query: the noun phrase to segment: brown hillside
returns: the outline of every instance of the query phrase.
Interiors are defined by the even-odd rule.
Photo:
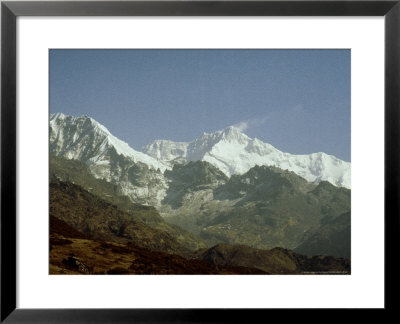
[[[209,249],[197,251],[197,259],[208,261],[214,264],[224,266],[228,265],[233,266],[240,266],[256,268],[272,274],[305,274],[309,273],[338,274],[350,274],[350,261],[346,259],[327,256],[306,256],[295,253],[293,251],[281,248],[276,248],[269,250],[261,250],[242,245],[236,246],[225,244],[219,244]]]
[[[150,249],[172,253],[185,254],[189,251],[182,246],[168,233],[147,226],[144,222],[128,213],[121,211],[115,206],[92,194],[75,184],[58,181],[50,183],[50,217],[54,217],[63,221],[75,229],[84,234],[87,238],[107,241],[122,242],[135,241],[138,245],[146,247]]]
[[[83,234],[73,230],[64,222],[53,217],[52,224],[58,224],[59,226],[50,226],[50,274],[264,274],[265,272],[258,269],[252,269],[244,267],[218,266],[202,260],[194,260],[186,259],[178,255],[155,251],[139,246],[133,242],[124,243],[96,241],[91,239],[77,238],[77,236],[84,236]]]

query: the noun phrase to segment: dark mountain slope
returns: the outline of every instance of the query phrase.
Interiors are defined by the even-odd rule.
[[[50,215],[50,227],[49,229],[50,235],[60,235],[66,238],[71,238],[86,239],[89,237],[88,236],[77,230],[64,221],[52,215]]]
[[[345,213],[338,217],[327,222],[317,229],[308,234],[304,242],[294,249],[295,252],[307,255],[315,255],[317,254],[335,256],[347,258],[351,258],[351,234],[350,221],[351,213]]]
[[[209,249],[200,250],[189,258],[185,258],[175,254],[170,254],[141,247],[131,240],[125,243],[94,240],[85,235],[58,218],[51,216],[50,221],[50,274],[294,274],[309,273],[342,274],[350,273],[350,264],[347,260],[328,257],[306,257],[285,249],[277,248],[268,251],[255,249],[245,246],[233,246],[221,244]]]
[[[163,213],[168,221],[178,224],[190,231],[197,233],[211,246],[219,243],[236,244],[242,244],[263,249],[270,249],[278,246],[290,249],[297,248],[307,237],[307,233],[313,233],[326,223],[326,228],[333,226],[331,222],[344,213],[349,212],[351,207],[351,193],[348,189],[336,187],[327,182],[322,181],[319,185],[310,183],[294,173],[274,167],[262,166],[255,166],[243,175],[235,175],[228,179],[221,179],[205,186],[206,179],[201,179],[203,173],[195,172],[191,173],[201,185],[194,185],[190,186],[190,182],[175,191],[181,193],[176,201],[170,200],[165,204],[177,204],[168,209],[164,205]],[[183,174],[193,169],[193,165],[179,165],[179,172]],[[196,162],[205,168],[208,162]],[[316,249],[316,254],[323,254],[323,250]]]
[[[120,209],[140,219],[147,225],[155,229],[165,232],[169,234],[182,245],[186,248],[191,250],[195,250],[206,247],[205,242],[197,236],[173,224],[169,224],[162,218],[154,207],[150,206],[145,206],[137,203],[133,203],[129,197],[122,195],[117,186],[104,180],[95,178],[90,172],[87,166],[83,163],[77,160],[71,160],[58,156],[50,155],[50,178],[55,180],[59,179],[63,181],[72,182],[79,185],[93,194],[100,197],[106,201],[115,205]]]
[[[168,254],[164,252],[151,250],[138,245],[131,241],[124,243],[97,241],[87,238],[85,234],[79,232],[63,221],[52,216],[50,222],[50,274],[265,274],[262,270],[249,268],[238,266],[221,266],[215,265],[206,261],[189,259],[183,257],[175,254]]]
[[[259,269],[271,274],[289,274],[318,273],[331,273],[350,274],[350,262],[346,259],[323,256],[319,256],[307,257],[282,248],[276,248],[269,250],[265,250],[255,249],[247,246],[239,245],[235,246],[224,244],[219,244],[209,249],[198,251],[196,257],[199,259],[207,261],[216,265],[227,266],[250,266]]]
[[[310,193],[310,195],[316,198],[321,204],[321,208],[320,210],[323,217],[321,221],[322,224],[329,223],[329,221],[333,220],[342,214],[350,211],[351,199],[351,191],[345,188],[337,187],[326,181],[321,181]]]
[[[91,239],[96,239],[108,241],[121,242],[133,241],[142,246],[161,251],[179,253],[183,254],[189,251],[183,247],[172,237],[168,233],[152,228],[148,226],[138,218],[120,210],[115,206],[96,196],[88,192],[81,187],[74,184],[59,181],[50,183],[50,217],[55,217],[65,222]]]

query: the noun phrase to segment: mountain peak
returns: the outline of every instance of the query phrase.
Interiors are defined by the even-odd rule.
[[[223,134],[228,135],[244,135],[240,130],[240,129],[234,126],[230,126],[226,127],[226,128],[222,130]]]
[[[63,119],[67,116],[66,115],[60,112],[56,112],[58,113],[54,113],[50,114],[50,121],[52,120],[59,119]]]
[[[241,133],[240,129],[233,125],[227,127],[222,131],[229,132],[234,132],[238,133],[237,132]]]
[[[70,116],[60,113],[51,115],[50,122],[50,152],[56,155],[61,155],[70,159],[78,159],[88,164],[99,163],[103,163],[111,149],[114,149],[118,155],[122,155],[136,162],[141,162],[156,170],[164,171],[167,167],[163,162],[158,161],[150,156],[141,152],[136,151],[125,142],[112,135],[108,129],[94,119],[85,115],[78,117]]]
[[[60,113],[50,114],[50,126],[54,128],[62,127],[66,125],[75,125],[83,128],[87,130],[91,130],[107,137],[113,137],[110,131],[104,126],[94,119],[86,115],[76,116],[67,115]]]
[[[236,142],[239,144],[247,144],[249,140],[252,140],[238,128],[235,126],[229,126],[221,130],[208,135],[215,138],[215,142],[223,141],[232,142]]]

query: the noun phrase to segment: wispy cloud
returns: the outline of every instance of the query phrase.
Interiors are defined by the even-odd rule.
[[[263,125],[268,121],[275,120],[279,121],[285,119],[295,116],[299,116],[300,114],[304,114],[306,111],[302,103],[294,106],[286,108],[280,109],[275,109],[271,112],[266,115],[262,116],[258,118],[253,118],[243,121],[241,121],[233,125],[232,126],[243,132],[249,129],[256,128]]]
[[[243,121],[241,122],[240,122],[236,124],[232,125],[232,126],[236,128],[240,131],[242,132],[249,128],[249,122],[247,121]]]
[[[264,124],[271,116],[269,115],[259,118],[255,118],[249,119],[245,121],[242,121],[233,125],[232,126],[236,128],[242,132],[251,128],[259,127],[260,126]]]

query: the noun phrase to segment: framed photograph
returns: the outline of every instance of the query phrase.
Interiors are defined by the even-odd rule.
[[[398,211],[400,6],[399,1],[89,1],[54,1],[38,2],[4,1],[1,5],[1,161],[1,321],[10,322],[234,322],[244,317],[260,315],[270,309],[392,309],[395,302],[389,297],[399,284],[392,255],[397,255]]]

